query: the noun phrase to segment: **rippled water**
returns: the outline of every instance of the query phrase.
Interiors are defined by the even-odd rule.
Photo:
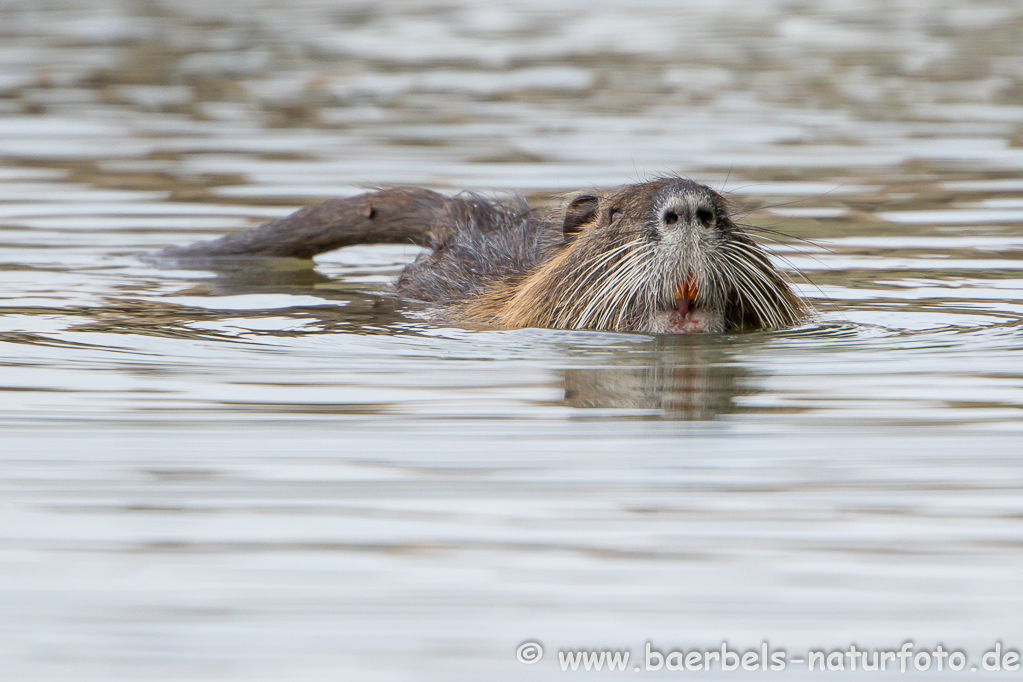
[[[57,2],[0,4],[0,674],[5,679],[296,679],[417,680],[558,678],[556,650],[568,648],[712,648],[724,639],[738,647],[897,648],[906,640],[964,648],[975,662],[996,641],[1023,647],[1023,80],[1023,10],[1011,2],[792,3],[591,3],[521,0],[498,8],[466,0],[387,3]],[[316,200],[382,184],[521,193],[540,203],[575,187],[610,186],[666,172],[682,173],[725,191],[788,268],[803,271],[798,287],[820,310],[817,319],[783,332],[679,338],[540,330],[502,331],[437,327],[407,312],[388,284],[417,251],[403,247],[355,247],[302,263],[254,264],[218,272],[158,269],[139,255],[257,224]],[[544,643],[545,660],[528,668],[515,660],[515,648],[527,639]]]

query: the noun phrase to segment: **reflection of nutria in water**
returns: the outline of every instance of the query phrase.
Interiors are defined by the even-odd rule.
[[[211,241],[167,250],[165,255],[183,258],[286,256],[305,258],[340,247],[368,243],[413,243],[433,249],[405,268],[396,286],[400,295],[435,304],[446,319],[512,328],[527,327],[681,333],[786,327],[799,321],[808,311],[758,245],[730,219],[725,199],[709,188],[686,179],[664,178],[650,182],[624,186],[609,192],[577,194],[558,210],[543,214],[530,209],[523,200],[495,201],[470,194],[448,197],[424,189],[391,189],[321,203],[253,230]]]
[[[583,409],[639,411],[645,417],[653,416],[666,419],[705,420],[736,412],[740,407],[735,403],[738,397],[755,392],[745,385],[746,369],[734,362],[725,349],[705,346],[678,345],[667,337],[661,337],[668,342],[657,347],[658,352],[647,356],[652,363],[636,365],[636,356],[625,358],[625,362],[611,366],[564,369],[564,405]]]

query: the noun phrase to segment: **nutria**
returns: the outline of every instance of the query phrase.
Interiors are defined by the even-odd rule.
[[[396,283],[399,295],[432,304],[437,313],[449,320],[511,328],[536,327],[674,333],[780,328],[797,323],[809,310],[771,263],[765,251],[731,219],[726,201],[718,192],[688,179],[670,177],[604,191],[573,194],[559,210],[534,212],[523,199],[495,200],[468,193],[450,197],[425,189],[385,189],[311,206],[252,230],[162,252],[176,258],[286,257],[309,258],[316,254],[354,244],[411,243],[431,249],[406,267]]]

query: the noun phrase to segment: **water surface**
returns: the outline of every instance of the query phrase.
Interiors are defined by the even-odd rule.
[[[771,645],[791,650],[945,645],[967,650],[973,663],[996,641],[1023,647],[1023,256],[1023,12],[1012,3],[953,2],[855,3],[588,3],[521,0],[499,9],[468,1],[360,4],[169,1],[148,3],[6,2],[0,14],[0,667],[4,679],[306,679],[417,680],[558,678],[555,651],[566,648],[698,648]],[[634,334],[453,328],[426,322],[391,295],[390,282],[417,251],[406,246],[355,247],[302,263],[256,264],[222,271],[159,269],[139,255],[249,227],[320,199],[385,184],[523,194],[541,204],[570,189],[619,185],[670,171],[723,190],[820,312],[813,321],[781,332],[672,338]],[[513,654],[526,639],[544,643],[545,660],[527,669]]]

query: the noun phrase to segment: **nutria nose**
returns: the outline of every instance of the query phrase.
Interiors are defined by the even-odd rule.
[[[662,211],[661,218],[664,225],[668,226],[677,225],[681,220],[687,223],[698,222],[705,228],[712,228],[717,220],[714,206],[708,201],[699,201],[697,202],[682,202],[668,206]]]

